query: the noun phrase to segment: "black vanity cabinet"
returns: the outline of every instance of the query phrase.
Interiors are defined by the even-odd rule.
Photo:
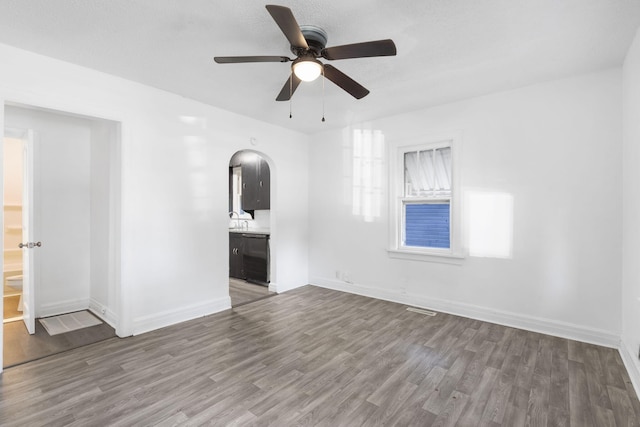
[[[241,166],[242,170],[242,208],[245,210],[266,210],[270,209],[270,173],[268,164],[263,158],[259,158],[254,161],[247,162],[243,162]]]
[[[266,285],[269,283],[269,234],[239,233],[229,232],[229,276],[235,278],[246,280],[257,284]]]
[[[244,247],[243,256],[243,263],[245,276],[246,280],[252,282],[260,284],[268,284],[268,259],[269,249],[268,242],[269,236],[260,234],[243,234],[243,243]]]
[[[229,233],[229,276],[235,278],[244,279],[243,258],[243,241],[242,234],[234,233]]]

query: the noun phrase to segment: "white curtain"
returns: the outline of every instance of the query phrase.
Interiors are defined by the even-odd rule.
[[[405,153],[404,161],[405,167],[405,196],[409,197],[450,196],[451,190],[451,147],[443,147],[429,150],[410,152]]]

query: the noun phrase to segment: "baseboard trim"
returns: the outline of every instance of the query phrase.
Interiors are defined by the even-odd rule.
[[[72,312],[84,310],[88,309],[90,305],[90,301],[87,297],[86,299],[78,299],[62,301],[54,303],[46,304],[41,305],[37,311],[36,317],[48,317]]]
[[[618,349],[635,391],[637,396],[640,396],[640,368],[639,363],[634,351],[627,346],[623,341],[620,345]]]
[[[89,309],[92,313],[115,329],[116,321],[116,317],[115,313],[103,304],[100,303],[96,300],[92,298],[90,300]]]
[[[279,284],[272,282],[269,285],[269,291],[279,293],[281,293],[295,289],[306,285],[306,283],[301,284],[285,285]]]
[[[133,321],[133,335],[137,335],[190,320],[219,312],[231,308],[231,300],[229,296],[218,299],[215,299],[171,310],[168,310],[150,315],[136,318]]]
[[[578,325],[504,311],[452,301],[411,294],[402,294],[362,285],[321,278],[312,278],[311,284],[331,289],[389,301],[451,314],[541,333],[617,349],[620,345],[620,335],[604,330],[583,327]]]

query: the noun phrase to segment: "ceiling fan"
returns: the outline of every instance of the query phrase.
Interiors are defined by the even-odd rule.
[[[336,68],[329,64],[324,64],[317,59],[321,57],[330,61],[334,60],[355,58],[396,55],[396,47],[393,41],[389,39],[365,42],[325,48],[328,39],[327,34],[322,28],[311,25],[305,25],[299,26],[291,10],[287,7],[275,5],[265,5],[268,11],[290,43],[291,51],[297,57],[293,59],[286,56],[238,56],[214,57],[215,62],[220,64],[262,62],[292,62],[292,71],[284,86],[276,98],[277,101],[289,101],[301,81],[312,81],[322,74],[328,79],[357,99],[361,99],[369,93],[367,89]]]

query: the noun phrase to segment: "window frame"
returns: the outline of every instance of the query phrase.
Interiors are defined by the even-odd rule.
[[[395,144],[390,144],[389,149],[390,166],[389,171],[390,207],[389,224],[389,242],[388,253],[390,257],[404,259],[459,264],[464,259],[462,251],[462,229],[461,214],[462,210],[460,192],[460,179],[459,175],[461,139],[458,134],[447,134],[424,137],[419,140],[401,141]],[[446,147],[451,147],[451,197],[405,197],[405,153],[419,151],[431,150]],[[436,248],[409,246],[404,245],[405,229],[405,206],[410,203],[435,203],[448,201],[450,210],[449,229],[450,248]]]

